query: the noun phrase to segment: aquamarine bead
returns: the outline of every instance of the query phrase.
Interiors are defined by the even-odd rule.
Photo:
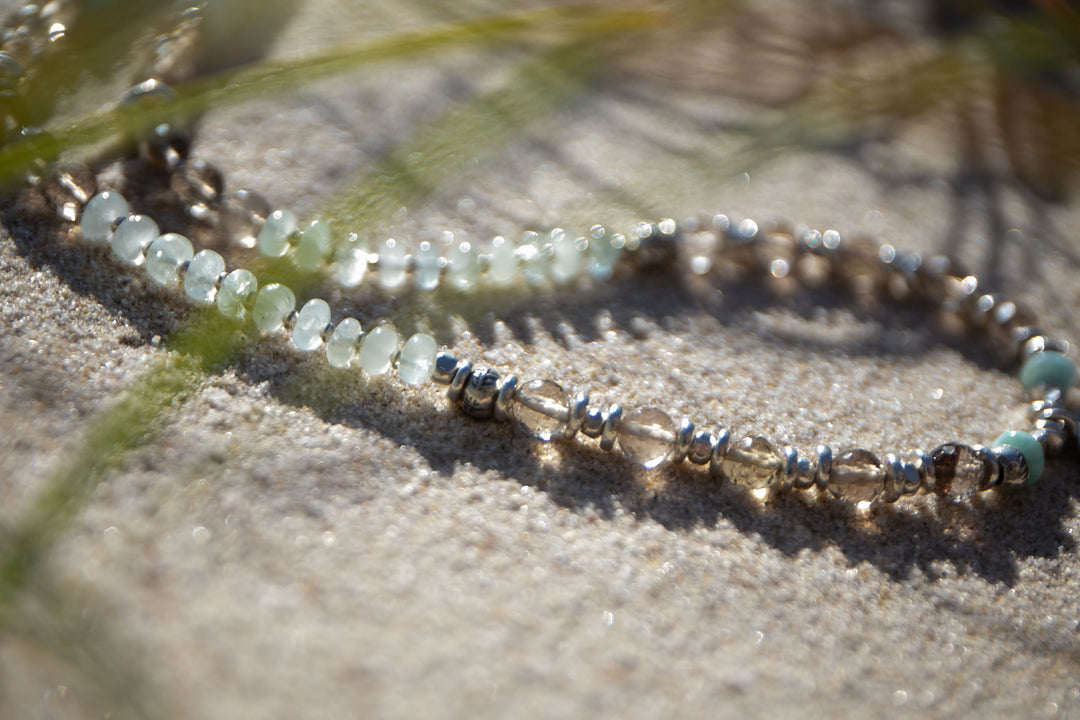
[[[1060,352],[1052,351],[1044,351],[1031,356],[1027,359],[1020,370],[1019,379],[1025,389],[1031,389],[1039,385],[1043,384],[1067,390],[1077,383],[1077,366],[1072,360]]]
[[[516,249],[513,244],[501,236],[497,236],[492,240],[488,273],[489,277],[494,285],[501,287],[507,287],[513,285],[519,279]]]
[[[470,242],[464,241],[452,247],[448,261],[447,279],[450,285],[456,290],[465,291],[475,286],[478,280],[480,268],[478,250]]]
[[[159,237],[151,243],[146,256],[146,271],[153,280],[162,285],[173,285],[179,281],[179,268],[193,258],[193,248],[190,241],[184,236],[172,232]]]
[[[274,282],[258,290],[253,309],[253,319],[257,327],[269,333],[282,328],[284,319],[295,307],[295,294],[287,287]]]
[[[1015,431],[1007,431],[1001,435],[994,441],[993,446],[1007,445],[1016,449],[1024,456],[1028,467],[1028,476],[1027,485],[1033,484],[1040,478],[1045,466],[1045,453],[1040,443],[1030,433]]]
[[[576,277],[581,273],[584,262],[583,251],[586,245],[584,238],[575,239],[560,229],[552,232],[552,249],[553,253],[550,271],[552,280],[559,284],[568,282]]]
[[[200,303],[208,304],[214,301],[217,288],[217,281],[225,269],[225,262],[219,254],[211,250],[202,250],[193,257],[188,266],[184,281],[184,291],[193,300]]]
[[[289,237],[297,228],[297,220],[294,214],[287,210],[276,210],[267,217],[257,237],[257,247],[263,255],[270,257],[279,257],[285,254],[289,246]]]
[[[331,312],[328,304],[322,299],[314,298],[305,303],[297,315],[295,324],[292,331],[292,342],[299,349],[303,351],[312,351],[318,348],[322,343],[321,334],[330,321]]]
[[[320,266],[326,254],[331,242],[331,236],[329,224],[325,222],[316,220],[311,223],[301,234],[293,257],[295,264],[300,268],[307,271],[314,271]]]
[[[551,254],[551,244],[542,243],[538,234],[530,230],[523,234],[521,246],[517,249],[517,256],[520,260],[521,273],[527,282],[532,285],[539,285],[547,281],[548,277],[547,271]]]
[[[625,242],[625,237],[620,234],[610,234],[602,225],[595,225],[590,230],[588,241],[588,272],[591,277],[599,281],[610,279],[613,273],[614,267],[618,260]]]
[[[360,322],[354,318],[350,317],[344,319],[337,325],[327,343],[325,351],[328,363],[333,367],[344,368],[349,366],[356,352],[356,343],[361,334],[362,328]]]
[[[381,286],[388,289],[394,289],[400,287],[406,279],[406,254],[404,244],[392,238],[384,241],[379,250],[378,273],[378,281]]]
[[[157,225],[151,218],[141,215],[130,215],[120,222],[109,241],[114,252],[118,257],[126,262],[136,265],[142,264],[144,260],[144,251],[159,237],[160,233]]]
[[[419,244],[415,257],[415,268],[414,278],[417,288],[424,290],[433,290],[438,287],[441,275],[439,248],[430,242],[424,241]]]
[[[250,271],[243,269],[235,269],[226,276],[222,283],[215,300],[217,309],[222,316],[237,320],[243,320],[247,314],[247,305],[251,297],[256,294],[258,287],[257,279]]]
[[[398,334],[389,324],[377,327],[367,334],[361,344],[359,355],[360,367],[370,375],[378,375],[385,374],[391,367],[392,359],[398,348]]]
[[[369,265],[369,254],[365,243],[362,238],[355,233],[350,233],[335,255],[334,265],[336,269],[336,277],[339,284],[346,288],[352,288],[360,285],[367,272]]]
[[[398,366],[398,372],[403,382],[409,385],[416,386],[427,383],[433,376],[436,353],[436,341],[432,336],[422,333],[418,333],[411,336],[405,343],[400,354]]]
[[[118,193],[111,191],[105,191],[93,197],[87,204],[84,209],[81,220],[80,228],[82,236],[87,240],[93,242],[102,242],[108,240],[112,233],[113,224],[117,219],[125,217],[130,213],[130,208],[125,198]]]

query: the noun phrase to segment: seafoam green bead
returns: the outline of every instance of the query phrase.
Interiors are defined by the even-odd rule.
[[[393,357],[398,348],[398,334],[389,324],[377,327],[367,334],[361,344],[359,359],[361,368],[370,375],[379,375],[384,374],[390,369]]]
[[[125,198],[117,192],[105,191],[91,198],[84,209],[80,224],[81,235],[87,240],[93,242],[105,242],[112,234],[113,223],[120,218],[125,217],[130,213],[130,208]]]
[[[314,271],[320,266],[330,245],[331,238],[330,227],[326,222],[316,220],[302,231],[293,257],[295,264],[300,268],[307,271]]]
[[[526,231],[522,237],[522,241],[517,251],[522,275],[529,284],[538,285],[546,282],[548,277],[547,273],[551,252],[551,244],[542,242],[539,235],[532,231]]]
[[[256,294],[258,287],[257,279],[251,272],[245,269],[235,269],[226,276],[222,283],[215,300],[216,306],[220,314],[225,317],[237,320],[243,320],[247,314],[247,305],[250,298]]]
[[[594,225],[590,230],[588,241],[588,271],[590,276],[597,280],[607,280],[612,276],[615,265],[625,244],[625,237],[619,234],[611,234],[601,225]]]
[[[287,287],[274,282],[258,291],[253,310],[253,319],[257,327],[268,332],[276,331],[282,327],[284,319],[295,307],[295,294]]]
[[[1071,388],[1077,381],[1077,366],[1072,360],[1060,352],[1052,351],[1044,351],[1031,356],[1025,362],[1020,371],[1019,379],[1025,389],[1030,389],[1042,384],[1065,389]]]
[[[131,215],[121,221],[111,236],[109,241],[114,253],[121,259],[136,266],[143,263],[145,250],[159,237],[160,233],[157,225],[151,218],[141,215]]]
[[[294,214],[287,210],[276,210],[267,217],[259,233],[257,240],[257,247],[262,254],[269,257],[279,257],[285,254],[289,246],[289,237],[297,228],[297,220]]]
[[[576,239],[559,228],[551,232],[552,258],[550,272],[553,281],[560,284],[568,282],[576,277],[581,273],[584,263],[583,252],[586,246],[586,242],[583,237]]]
[[[418,333],[411,336],[405,343],[401,351],[398,367],[398,372],[403,382],[409,385],[417,386],[427,383],[433,376],[436,352],[436,341],[432,336],[422,333]]]
[[[346,288],[352,288],[360,285],[367,273],[369,262],[369,255],[365,241],[355,233],[350,233],[346,239],[340,246],[334,257],[334,266],[336,270],[336,278],[339,284]]]
[[[330,321],[331,313],[329,305],[323,300],[318,298],[314,298],[305,303],[297,315],[295,324],[292,330],[292,342],[299,349],[303,351],[312,351],[318,348],[322,343],[322,333]]]
[[[193,257],[188,266],[184,281],[184,291],[194,301],[207,304],[213,302],[216,294],[218,277],[225,271],[225,262],[219,254],[211,250],[202,250]]]
[[[1016,449],[1024,456],[1028,467],[1028,486],[1034,483],[1040,478],[1045,466],[1045,453],[1040,443],[1030,433],[1015,431],[1007,431],[1001,435],[994,441],[993,446],[1007,445]]]
[[[447,275],[449,284],[457,290],[462,291],[472,288],[477,282],[480,270],[478,249],[469,242],[464,241],[452,247],[448,261],[448,268]]]
[[[396,289],[404,283],[407,277],[406,268],[407,268],[405,247],[401,242],[391,238],[383,242],[379,249],[378,274],[378,281],[381,286],[388,289]]]
[[[423,290],[433,290],[438,287],[441,275],[441,261],[439,248],[431,242],[425,241],[420,243],[415,256],[415,269],[414,278],[416,286]]]
[[[163,285],[175,285],[179,279],[179,270],[182,265],[193,258],[193,248],[190,241],[184,236],[172,232],[159,237],[151,243],[146,255],[146,270],[149,276],[156,282]]]
[[[351,317],[342,320],[335,328],[327,342],[325,351],[328,363],[333,367],[344,368],[349,366],[356,352],[356,343],[362,331],[362,327],[359,321]]]
[[[490,264],[488,270],[488,276],[493,284],[500,287],[510,286],[519,280],[518,265],[516,254],[516,249],[513,244],[501,236],[497,236],[491,241]]]

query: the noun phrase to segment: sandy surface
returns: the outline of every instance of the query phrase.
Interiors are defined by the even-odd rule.
[[[1051,465],[1036,492],[987,496],[957,507],[926,497],[862,515],[812,494],[758,500],[689,466],[645,472],[590,441],[544,445],[524,440],[507,425],[465,420],[434,386],[412,391],[394,381],[338,372],[273,340],[247,343],[236,362],[204,379],[137,448],[113,463],[38,569],[0,643],[0,704],[6,717],[97,717],[105,711],[159,717],[1080,717],[1080,658],[1075,450]],[[526,378],[549,377],[630,409],[646,405],[809,449],[818,444],[902,452],[951,440],[985,443],[1022,420],[1016,381],[915,315],[855,313],[827,293],[776,297],[751,287],[735,293],[680,271],[518,296],[400,298],[319,287],[339,316],[392,317],[405,327],[426,326],[461,355]],[[632,206],[674,216],[717,210],[878,235],[919,251],[947,248],[1041,311],[1045,326],[1079,338],[1075,236],[1080,206],[1034,202],[1028,194],[960,183],[948,115],[913,125],[898,142],[853,153],[789,153],[746,174],[707,155],[692,163],[678,153],[738,109],[664,81],[661,74],[613,77],[449,177],[430,201],[410,209],[416,243],[435,227],[478,238],[563,218],[627,219]],[[110,258],[9,211],[0,257],[0,523],[15,526],[96,415],[166,352],[159,345],[189,307]],[[230,187],[254,186],[278,204],[309,214],[395,143],[404,142],[471,89],[495,85],[506,71],[482,59],[456,54],[445,61],[394,65],[206,117],[194,152],[224,168]],[[278,40],[278,54],[385,28],[334,23],[332,2],[299,15]],[[884,176],[932,178],[925,182],[893,182]]]

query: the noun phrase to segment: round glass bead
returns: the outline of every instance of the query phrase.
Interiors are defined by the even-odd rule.
[[[336,269],[336,278],[339,284],[346,288],[352,288],[360,285],[367,272],[369,264],[369,256],[365,244],[357,234],[351,233],[335,255],[334,265]]]
[[[282,327],[285,316],[295,308],[295,297],[293,292],[287,287],[274,282],[260,289],[256,296],[252,316],[257,327],[268,332],[276,331]]]
[[[390,369],[394,355],[398,349],[399,335],[389,324],[377,327],[367,334],[361,344],[359,355],[360,367],[370,375],[383,375]]]
[[[131,264],[138,265],[143,263],[145,250],[161,235],[157,225],[151,218],[141,215],[130,215],[120,223],[112,234],[109,241],[114,253],[121,259]]]
[[[319,267],[330,245],[331,239],[330,227],[328,223],[316,220],[301,232],[293,258],[295,263],[301,270],[314,271]]]
[[[775,446],[766,438],[758,436],[744,438],[731,448],[724,457],[721,466],[722,472],[732,483],[753,490],[765,489],[777,484],[783,469],[783,457]]]
[[[406,253],[404,244],[392,238],[386,240],[379,249],[378,273],[378,281],[381,286],[388,289],[394,289],[400,287],[405,281],[407,277]]]
[[[294,214],[287,210],[277,210],[268,215],[257,237],[257,247],[262,254],[269,257],[279,257],[285,254],[289,246],[289,237],[297,228],[297,220]]]
[[[510,404],[510,415],[518,427],[525,433],[544,441],[549,441],[563,433],[569,420],[568,394],[557,384],[548,380],[536,379],[523,384],[518,387]]]
[[[1066,390],[1076,384],[1078,374],[1076,365],[1072,360],[1062,353],[1054,351],[1043,351],[1030,356],[1024,363],[1020,371],[1019,379],[1025,389],[1031,389],[1041,384],[1048,385]]]
[[[854,449],[843,452],[832,461],[827,487],[835,497],[857,503],[862,502],[873,502],[885,490],[886,468],[877,456],[865,449]]]
[[[488,274],[493,284],[497,286],[504,287],[514,284],[519,279],[515,246],[500,235],[494,238],[491,245],[490,262]]]
[[[420,243],[415,256],[415,263],[416,267],[414,278],[417,287],[423,290],[434,290],[439,286],[441,272],[440,263],[440,255],[438,247],[427,241]]]
[[[411,336],[405,343],[401,351],[398,367],[399,376],[406,384],[415,386],[424,384],[431,380],[434,370],[436,351],[436,341],[432,336],[422,333],[418,333]]]
[[[957,502],[967,500],[977,492],[988,487],[993,477],[995,463],[984,448],[975,448],[957,443],[947,443],[934,449],[931,454],[936,481],[934,489],[937,493]]]
[[[292,342],[299,349],[303,351],[315,351],[322,343],[322,333],[330,321],[331,313],[329,305],[323,299],[314,298],[305,303],[297,315],[295,324],[292,330]]]
[[[617,437],[620,448],[630,461],[642,464],[645,468],[654,468],[670,458],[674,452],[676,439],[676,424],[668,414],[656,408],[638,408],[625,415],[618,426]]]
[[[463,291],[472,288],[477,282],[480,270],[478,250],[469,242],[461,242],[452,248],[448,261],[447,275],[449,284],[456,290]]]
[[[245,269],[236,269],[229,273],[223,281],[215,299],[216,306],[220,314],[225,317],[242,321],[247,315],[247,304],[257,291],[258,285],[256,277],[249,271]]]
[[[584,238],[576,240],[561,230],[552,230],[552,260],[550,270],[552,280],[557,283],[566,283],[578,276],[583,266],[583,251],[586,245]]]
[[[192,300],[202,303],[210,303],[214,301],[218,279],[225,269],[225,262],[219,254],[211,250],[202,250],[193,257],[188,266],[184,281],[184,291]]]
[[[354,318],[349,317],[342,320],[335,328],[327,342],[325,351],[328,363],[333,367],[345,368],[350,365],[356,351],[356,343],[362,331],[361,323]]]
[[[82,236],[87,240],[93,242],[102,242],[108,240],[112,233],[113,224],[119,219],[127,216],[130,212],[130,208],[125,198],[117,192],[105,191],[91,198],[84,208],[81,220],[80,228]]]
[[[169,233],[160,236],[151,243],[146,255],[146,270],[149,276],[156,282],[163,285],[175,285],[179,280],[179,270],[182,265],[192,259],[194,252],[190,241],[184,236],[173,233]]]
[[[1024,456],[1028,467],[1028,485],[1035,483],[1041,475],[1045,467],[1045,453],[1040,443],[1030,433],[1015,431],[1007,431],[998,437],[993,443],[994,447],[1005,445],[1015,448]]]

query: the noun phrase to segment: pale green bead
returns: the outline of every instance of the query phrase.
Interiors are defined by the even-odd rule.
[[[531,230],[523,234],[521,246],[517,249],[517,256],[520,261],[521,274],[529,284],[538,285],[546,282],[548,278],[548,269],[551,253],[551,244],[541,242],[539,235]]]
[[[465,241],[458,244],[452,248],[448,260],[447,280],[454,289],[461,291],[467,290],[475,286],[479,278],[480,267],[478,250],[470,243]]]
[[[612,276],[614,267],[620,256],[625,243],[625,237],[620,234],[610,234],[602,225],[594,225],[590,230],[588,241],[588,271],[590,276],[597,280],[607,280]]]
[[[325,222],[316,220],[311,223],[301,234],[293,258],[296,265],[300,268],[307,271],[314,271],[320,266],[326,254],[331,242],[331,234],[329,224]]]
[[[516,249],[512,243],[499,235],[492,240],[490,255],[491,259],[488,274],[493,284],[500,287],[509,287],[519,280],[518,265],[516,254]]]
[[[335,256],[334,263],[336,270],[336,277],[339,284],[346,288],[352,288],[360,285],[367,272],[369,265],[369,255],[365,242],[355,233],[350,233],[346,240],[341,246]]]
[[[398,372],[403,382],[409,385],[416,386],[424,384],[431,380],[434,370],[436,351],[436,341],[432,336],[422,333],[412,335],[405,343],[401,351],[398,366]]]
[[[318,348],[322,343],[321,334],[330,321],[331,312],[328,304],[323,299],[315,298],[306,302],[297,315],[295,324],[292,331],[292,342],[299,349],[303,351],[312,351]]]
[[[1045,467],[1045,453],[1040,443],[1030,433],[1014,431],[1007,431],[998,437],[993,443],[994,447],[1005,445],[1015,448],[1024,456],[1028,467],[1028,476],[1027,485],[1034,484],[1040,477]]]
[[[236,269],[229,273],[223,281],[216,297],[216,306],[220,314],[225,317],[237,320],[242,320],[246,317],[248,300],[257,293],[258,285],[256,277],[249,271],[245,269]]]
[[[146,256],[146,270],[149,276],[156,282],[163,285],[175,285],[179,280],[179,270],[182,265],[193,258],[193,248],[190,241],[184,236],[172,232],[159,237],[151,243]]]
[[[406,279],[406,254],[404,245],[393,238],[385,240],[379,250],[378,275],[379,284],[384,288],[393,289],[400,287]]]
[[[1078,372],[1076,364],[1069,358],[1060,352],[1050,351],[1044,351],[1033,355],[1026,360],[1021,369],[1019,379],[1025,389],[1030,389],[1042,384],[1048,385],[1066,390],[1076,384]]]
[[[297,228],[297,220],[294,214],[287,210],[276,210],[267,217],[259,233],[257,240],[257,247],[263,255],[270,257],[279,257],[285,254],[289,246],[289,237]]]
[[[390,325],[382,325],[369,332],[362,341],[359,353],[359,360],[362,369],[370,375],[379,375],[384,374],[390,369],[393,357],[398,348],[398,334]]]
[[[562,230],[552,231],[552,260],[550,270],[551,277],[553,281],[560,284],[568,282],[580,274],[584,265],[584,259],[583,252],[586,246],[584,238],[575,239],[566,234]]]
[[[425,290],[433,290],[438,287],[441,275],[441,260],[439,247],[425,240],[420,245],[415,256],[415,271],[414,278],[417,288]]]
[[[210,303],[214,301],[218,279],[225,269],[225,262],[219,254],[211,250],[202,250],[193,257],[188,266],[184,281],[184,291],[192,300],[202,303]]]
[[[325,351],[328,363],[333,367],[344,368],[349,366],[356,352],[356,343],[361,334],[362,328],[360,322],[354,318],[349,317],[344,319],[337,325],[327,343]]]
[[[253,319],[257,327],[268,332],[276,331],[282,327],[284,319],[295,307],[295,297],[293,293],[288,287],[275,283],[271,283],[258,291],[253,310]]]
[[[105,191],[95,196],[87,202],[82,215],[80,226],[82,236],[87,240],[93,242],[102,242],[108,240],[112,233],[112,228],[115,221],[126,216],[130,213],[130,208],[125,198],[117,192]]]
[[[126,262],[136,265],[142,264],[144,260],[144,251],[159,237],[160,233],[157,225],[151,218],[141,215],[131,215],[120,222],[110,238],[110,244],[114,252],[118,257]]]

